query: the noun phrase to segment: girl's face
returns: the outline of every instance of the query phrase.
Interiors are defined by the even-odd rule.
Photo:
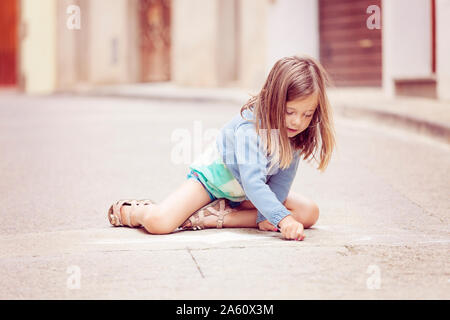
[[[299,99],[288,101],[286,104],[286,124],[288,137],[291,138],[295,136],[305,130],[309,125],[312,119],[314,113],[318,105],[318,93],[314,93],[306,97],[303,97]]]

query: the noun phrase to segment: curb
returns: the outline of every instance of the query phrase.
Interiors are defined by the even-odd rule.
[[[381,122],[386,125],[397,126],[403,129],[425,135],[438,140],[447,144],[450,144],[450,126],[436,122],[432,122],[402,114],[373,109],[361,108],[345,105],[339,105],[335,107],[339,115],[348,118],[355,118],[371,120],[378,122]]]

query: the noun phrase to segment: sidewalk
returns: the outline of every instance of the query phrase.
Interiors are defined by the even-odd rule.
[[[448,278],[443,259],[448,249],[448,238],[442,235],[426,236],[422,233],[393,228],[366,227],[362,228],[322,225],[306,230],[308,242],[282,241],[281,234],[248,229],[211,229],[194,232],[175,232],[169,235],[153,235],[128,228],[102,228],[0,236],[0,243],[3,249],[0,255],[0,262],[5,271],[0,278],[3,299],[184,299],[213,299],[217,300],[242,299],[446,299]],[[374,277],[370,268],[374,268],[382,275],[379,287],[371,287],[370,279]],[[75,278],[79,286],[73,286]],[[276,279],[273,270],[277,270]]]
[[[386,98],[381,88],[338,88],[327,91],[330,101],[337,115],[349,118],[364,118],[379,121],[385,124],[400,127],[422,133],[450,144],[450,102],[443,102],[426,98],[408,97],[400,97],[393,99]],[[146,83],[105,86],[94,88],[80,88],[70,93],[94,96],[101,96],[159,100],[177,101],[234,103],[239,104],[244,104],[251,95],[258,92],[236,88],[191,88],[178,86],[169,82],[164,83]]]

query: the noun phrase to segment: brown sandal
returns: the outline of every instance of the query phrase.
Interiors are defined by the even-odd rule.
[[[108,219],[112,225],[117,227],[121,226],[136,227],[140,226],[131,226],[131,215],[134,210],[137,209],[137,206],[154,204],[153,200],[147,199],[138,200],[132,199],[123,199],[119,200],[110,207],[108,211]],[[127,216],[126,214],[126,220],[124,225],[123,221],[122,223],[120,209],[124,205],[132,206],[131,210]]]
[[[187,230],[200,230],[205,228],[204,223],[204,218],[207,216],[214,215],[218,217],[217,226],[218,230],[223,227],[223,222],[225,215],[229,214],[229,213],[237,211],[237,209],[229,208],[225,210],[226,206],[229,202],[229,199],[218,199],[214,201],[203,207],[190,216],[181,226],[182,229]],[[214,207],[218,204],[219,205],[218,210]]]

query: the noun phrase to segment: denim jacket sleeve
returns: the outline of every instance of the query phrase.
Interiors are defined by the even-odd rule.
[[[283,170],[279,168],[278,172],[269,178],[268,184],[270,188],[280,202],[283,203],[286,199],[296,174],[300,160],[300,156],[295,156],[292,162],[289,167]],[[256,222],[258,223],[267,219],[258,209],[258,213]]]
[[[274,192],[266,182],[267,168],[268,160],[260,146],[260,139],[256,133],[254,127],[243,124],[236,129],[235,136],[235,152],[241,183],[247,198],[249,199],[261,215],[268,219],[273,225],[277,226],[280,221],[290,213],[280,201]],[[274,182],[275,190],[279,190],[279,184],[276,178]],[[278,191],[284,194],[285,192]]]

